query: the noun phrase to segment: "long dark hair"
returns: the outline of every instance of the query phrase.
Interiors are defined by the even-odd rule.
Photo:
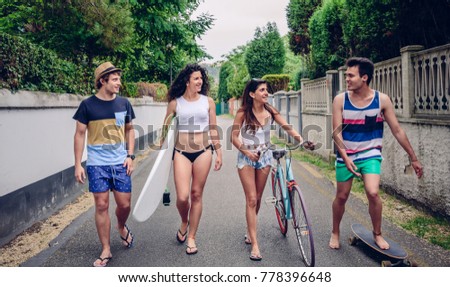
[[[181,97],[185,93],[186,87],[186,83],[188,83],[190,79],[191,74],[198,71],[202,74],[203,82],[202,87],[200,93],[204,95],[208,96],[209,92],[209,82],[207,73],[206,69],[195,63],[193,64],[189,64],[181,71],[179,73],[175,79],[168,92],[167,97],[168,102],[174,99]]]
[[[250,131],[251,133],[255,133],[257,128],[263,126],[256,117],[253,112],[253,99],[249,94],[256,91],[261,84],[266,84],[270,92],[270,87],[266,80],[258,79],[252,79],[247,82],[242,97],[242,105],[239,111],[244,111],[244,119],[246,124],[245,131]],[[272,106],[266,103],[265,102],[264,108],[271,114],[272,119],[272,123],[276,114],[280,113]]]

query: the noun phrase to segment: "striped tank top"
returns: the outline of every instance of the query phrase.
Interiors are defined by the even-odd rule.
[[[348,92],[345,92],[344,98],[343,111],[342,135],[346,152],[350,159],[354,162],[370,159],[381,158],[382,144],[384,121],[381,111],[381,106],[379,92],[375,90],[375,95],[370,104],[365,107],[361,108],[354,106],[350,100]],[[343,159],[337,151],[337,162],[344,163]]]

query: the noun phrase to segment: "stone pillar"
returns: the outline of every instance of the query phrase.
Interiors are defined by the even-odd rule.
[[[338,71],[336,70],[330,70],[326,72],[326,80],[327,86],[326,86],[327,106],[327,114],[331,114],[332,112],[332,106],[333,94],[337,92],[338,88],[336,86],[336,82],[335,80],[338,75]]]
[[[343,93],[346,89],[346,81],[345,77],[346,67],[344,66],[342,66],[338,68],[339,80],[338,94],[339,93]]]
[[[288,93],[283,92],[282,97],[285,101],[286,104],[285,117],[286,120],[289,126],[290,123],[290,114],[289,116],[290,110],[290,100],[288,95],[286,94]],[[283,130],[281,130],[282,134],[283,134],[283,138],[289,143],[291,142],[290,140],[290,136]]]
[[[411,118],[414,113],[414,68],[411,59],[413,53],[424,49],[424,47],[420,45],[412,45],[401,48],[400,53],[401,53],[402,77],[402,92],[403,108],[403,112],[401,116],[405,118]]]
[[[298,122],[298,130],[301,135],[303,135],[303,129],[302,112],[302,95],[301,91],[298,91],[297,94],[297,104]]]
[[[332,151],[333,147],[332,130],[332,111],[333,95],[335,96],[339,89],[339,83],[338,81],[339,75],[337,70],[330,70],[326,72],[326,77],[327,87],[326,91],[327,95],[327,109],[326,113],[325,142],[325,149]]]
[[[304,87],[304,83],[310,80],[309,78],[303,78],[299,81],[301,81],[301,90],[300,90],[302,97],[301,95],[301,100],[303,101],[303,100],[304,96],[306,93]],[[302,103],[301,105],[302,107],[302,112],[304,111],[303,109],[304,105],[303,102]]]

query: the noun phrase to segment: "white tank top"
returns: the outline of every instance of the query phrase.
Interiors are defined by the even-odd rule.
[[[246,130],[245,120],[241,128],[241,136],[242,142],[244,145],[251,146],[268,145],[270,143],[271,121],[271,117],[263,127],[257,127],[257,128],[254,134],[249,130]],[[271,115],[267,112],[269,116]]]
[[[179,132],[189,133],[204,132],[209,131],[209,106],[208,97],[204,95],[200,95],[199,99],[192,102],[185,100],[183,96],[176,98],[177,104],[176,109],[176,113],[179,120],[179,124],[178,128]]]

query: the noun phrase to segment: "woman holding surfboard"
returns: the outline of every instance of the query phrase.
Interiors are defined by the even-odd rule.
[[[203,190],[212,164],[213,154],[216,150],[215,171],[220,170],[222,163],[222,154],[218,130],[217,131],[215,104],[212,98],[208,97],[209,89],[209,82],[205,69],[197,64],[188,64],[176,77],[168,92],[168,105],[164,123],[173,115],[178,116],[178,134],[173,155],[173,164],[174,178],[177,196],[176,205],[181,218],[181,224],[176,234],[176,239],[181,243],[186,242],[186,253],[190,255],[198,252],[195,240],[202,212],[202,200]]]
[[[247,83],[242,96],[242,106],[237,112],[233,125],[231,140],[234,146],[239,149],[237,164],[238,172],[244,191],[246,199],[246,208],[247,234],[245,237],[245,244],[251,244],[250,260],[260,261],[262,257],[259,249],[256,232],[257,228],[257,215],[261,204],[261,200],[265,185],[270,171],[272,159],[272,153],[270,147],[270,135],[271,125],[274,121],[278,124],[291,136],[298,142],[303,142],[302,136],[290,126],[275,108],[268,104],[268,98],[269,94],[267,81],[259,79],[251,79]],[[307,142],[305,147],[310,149],[315,147],[313,143]]]

